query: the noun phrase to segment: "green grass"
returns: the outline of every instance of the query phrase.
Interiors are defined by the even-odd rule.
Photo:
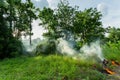
[[[40,55],[42,56],[33,57],[29,57],[23,56],[15,58],[9,59],[0,60],[0,80],[118,80],[114,78],[116,76],[110,76],[106,74],[101,73],[99,70],[102,70],[103,68],[101,64],[94,59],[82,60],[83,59],[76,60],[69,57],[57,55],[50,55],[46,56]],[[103,46],[103,53],[105,58],[109,60],[114,59],[112,60],[120,61],[120,48],[118,44],[117,43],[117,47],[115,44],[110,44],[110,46],[106,45]],[[63,79],[63,78],[67,78],[68,79]],[[96,67],[93,66],[95,65]]]
[[[45,56],[29,57],[22,57],[9,59],[5,59],[1,61],[0,62],[0,80],[60,80],[66,77],[69,80],[106,80],[106,75],[103,74],[95,69],[93,69],[92,65],[97,63],[90,61],[74,60],[70,58],[61,56],[53,55],[48,55],[50,56]]]
[[[103,46],[103,53],[106,59],[107,58],[108,60],[117,60],[117,61],[120,61],[120,43],[117,44],[114,44],[114,43],[109,43],[108,45],[105,45]],[[108,46],[109,45],[109,46]]]

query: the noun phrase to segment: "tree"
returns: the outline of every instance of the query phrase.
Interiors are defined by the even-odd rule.
[[[8,2],[4,1],[0,4],[0,59],[7,57],[12,57],[20,54],[22,50],[22,46],[20,41],[19,40],[15,40],[17,39],[13,37],[10,26],[9,25],[7,19],[8,21],[8,15],[7,17],[8,13],[7,13],[9,9],[8,8],[7,3]]]
[[[80,43],[80,45],[78,44],[80,46],[81,46],[86,43],[89,43],[98,39],[102,39],[104,38],[105,30],[102,26],[101,17],[102,16],[100,12],[98,12],[96,8],[85,9],[84,11],[80,11],[77,6],[73,7],[69,6],[69,4],[67,0],[63,1],[59,1],[61,2],[59,3],[57,8],[54,10],[53,10],[49,8],[44,8],[41,12],[40,10],[39,17],[42,22],[41,25],[43,25],[43,27],[48,31],[43,35],[51,40],[54,39],[52,40],[57,40],[58,38],[62,38],[66,40],[71,40],[71,39],[78,42],[79,43]]]
[[[35,7],[31,1],[32,0],[27,0],[26,4],[25,2],[26,6],[26,13],[28,18],[29,30],[30,42],[31,45],[31,35],[34,33],[31,33],[32,29],[32,25],[31,24],[33,19],[37,19],[37,17],[35,13],[36,12],[36,8]]]
[[[13,32],[15,36],[17,39],[20,39],[21,35],[21,32],[27,33],[24,35],[29,35],[30,37],[30,45],[31,43],[31,35],[34,34],[30,31],[32,31],[32,27],[31,22],[32,24],[33,19],[37,19],[36,10],[37,12],[37,10],[31,1],[32,0],[26,0],[26,2],[24,3],[21,2],[21,0],[6,0],[8,4],[8,14],[7,12],[9,24],[12,34]]]
[[[20,54],[21,52],[22,54],[22,44],[20,40],[19,40],[21,36],[21,33],[24,32],[29,35],[30,35],[30,44],[31,42],[31,37],[32,31],[31,33],[32,28],[31,24],[33,19],[36,19],[37,17],[35,13],[36,11],[36,9],[33,4],[30,0],[28,0],[24,3],[21,2],[21,0],[0,0],[0,58],[11,57],[13,57]]]
[[[109,41],[113,43],[118,43],[116,42],[120,41],[120,28],[110,27],[107,28],[107,33],[109,34],[107,38],[107,41]]]
[[[73,7],[69,6],[69,4],[66,0],[64,1],[60,1],[59,5],[58,3],[58,8],[54,10],[53,10],[50,8],[43,8],[43,9],[41,12],[40,10],[39,17],[42,22],[43,23],[39,23],[47,30],[47,32],[43,34],[48,40],[47,41],[47,46],[48,46],[46,50],[46,51],[48,51],[50,47],[51,49],[54,48],[53,52],[50,52],[50,53],[54,53],[56,51],[56,47],[55,47],[57,43],[58,42],[56,42],[58,38],[63,38],[67,40],[69,40],[71,38],[72,34],[72,30],[75,13],[76,8],[71,8]],[[39,44],[38,48],[42,46],[41,45],[45,46],[44,45],[46,44],[42,44],[40,45]],[[45,52],[47,53],[48,53],[48,52]],[[52,44],[49,44],[50,43]]]
[[[39,24],[42,25],[47,31],[48,32],[44,33],[44,36],[50,39],[56,39],[57,37],[57,32],[55,35],[56,29],[56,27],[58,23],[57,22],[56,15],[55,15],[53,10],[49,8],[44,8],[41,12],[40,10],[39,17],[42,22],[42,23]]]
[[[83,43],[94,41],[95,39],[99,39],[104,38],[104,31],[105,31],[100,20],[102,15],[98,12],[96,8],[95,9],[91,8],[90,9],[86,9],[83,11],[78,11],[78,7],[74,7],[74,8],[68,5],[70,4],[65,0],[66,1],[61,1],[58,5],[57,9],[54,11],[49,8],[45,8],[40,12],[39,16],[43,23],[42,25],[46,26],[45,28],[47,29],[49,34],[48,36],[50,37],[50,36],[58,34],[59,37],[63,37],[64,39],[68,40],[72,37],[74,40],[75,38]]]
[[[56,12],[57,19],[58,23],[58,27],[57,25],[58,30],[60,30],[62,37],[63,38],[66,40],[70,40],[71,38],[72,36],[73,38],[73,33],[74,23],[75,15],[77,11],[78,7],[77,6],[73,7],[69,6],[69,2],[66,0],[62,1],[60,1],[59,5],[58,3],[58,8]]]
[[[21,35],[21,32],[25,32],[25,35],[29,35],[30,37],[30,45],[31,43],[31,35],[34,34],[30,31],[32,31],[32,25],[31,24],[34,19],[37,19],[37,17],[36,13],[38,9],[36,8],[35,7],[31,1],[32,0],[26,0],[26,2],[24,3],[19,3],[16,7],[17,11],[16,9],[17,16],[17,20],[15,24],[15,30],[17,30],[17,34],[16,34],[19,39]]]
[[[73,25],[75,14],[77,8],[75,7],[76,8],[71,8],[73,7],[69,6],[69,3],[65,0],[66,1],[60,1],[59,5],[58,3],[58,8],[55,10],[53,10],[49,8],[44,8],[41,12],[40,10],[39,17],[41,21],[42,19],[42,24],[45,28],[46,29],[49,31],[43,35],[46,36],[50,38],[51,40],[51,38],[56,40],[61,37],[67,40],[69,40],[71,35],[69,34],[72,34]]]
[[[100,20],[102,15],[101,16],[100,11],[99,13],[95,7],[95,9],[91,8],[89,9],[85,9],[84,11],[80,11],[76,13],[76,15],[74,25],[73,31],[75,35],[78,39],[78,40],[84,44],[84,43],[88,43],[93,41],[97,39],[101,39],[104,38],[104,34],[105,30],[102,26],[102,24]]]

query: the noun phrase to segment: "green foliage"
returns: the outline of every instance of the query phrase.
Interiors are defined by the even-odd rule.
[[[70,35],[68,34],[71,32],[73,25],[74,17],[76,8],[71,8],[73,7],[69,6],[69,4],[66,0],[62,2],[62,0],[58,5],[58,9],[54,10],[53,10],[49,8],[44,8],[41,12],[40,10],[39,17],[42,21],[41,25],[43,25],[45,29],[49,30],[48,31],[44,36],[51,38],[49,39],[53,39],[55,40],[61,37],[62,37],[68,40]]]
[[[78,78],[75,79],[82,80],[106,80],[108,78],[104,75],[106,74],[102,74],[98,71],[87,68],[82,67],[84,68],[80,69],[82,68],[80,68],[79,72],[80,70]],[[84,75],[84,73],[85,73],[85,74]]]
[[[58,23],[56,17],[56,15],[55,15],[53,10],[49,8],[44,8],[41,12],[40,10],[39,16],[40,20],[42,20],[41,26],[42,25],[46,30],[47,28],[47,32],[43,34],[43,36],[49,38],[50,39],[54,39],[55,40],[60,37],[60,36],[59,32],[61,31],[57,31],[60,29],[57,29]]]
[[[111,60],[114,59],[112,60],[116,60],[120,61],[120,50],[119,52],[120,48],[120,41],[118,41],[118,43],[107,42],[104,46],[103,44],[103,53],[106,58]]]
[[[113,43],[118,43],[119,40],[120,42],[120,28],[114,28],[116,27],[111,28],[113,27],[108,27],[107,30],[108,35],[109,34],[107,38],[107,41],[111,41]]]
[[[70,6],[68,1],[67,0],[61,1],[58,5],[58,9],[56,11],[56,15],[58,22],[58,26],[57,26],[61,33],[63,38],[66,40],[72,39],[70,38],[74,36],[73,33],[74,33],[73,28],[75,27],[74,24],[75,19],[74,21],[75,18],[75,15],[77,11],[78,7],[76,6],[74,7]]]
[[[8,26],[7,23],[6,19],[3,15],[7,14],[6,13],[6,10],[8,10],[4,7],[0,7],[0,12],[1,10],[0,17],[0,59],[2,59],[6,57],[12,57],[18,55],[19,55],[22,50],[22,45],[20,41],[13,37],[11,30]]]
[[[77,38],[79,38],[79,41],[83,42],[81,43],[86,43],[87,42],[88,43],[93,41],[97,39],[103,39],[104,37],[104,33],[105,31],[103,27],[102,29],[102,24],[100,20],[101,18],[101,16],[100,11],[99,13],[95,7],[95,9],[91,8],[89,9],[85,9],[84,11],[80,11],[76,13],[76,15],[74,24],[75,28],[74,26],[73,30]]]
[[[67,57],[65,57],[54,55],[48,55],[50,56],[46,56],[29,57],[22,57],[10,59],[6,59],[0,62],[0,79],[3,80],[34,80],[61,80],[66,77],[69,80],[106,80],[106,75],[103,74],[98,71],[94,70],[91,67],[90,69],[90,65],[84,67],[85,64],[87,62],[83,62],[84,64],[84,65],[81,65],[80,61],[71,59]]]
[[[22,52],[22,45],[21,41],[16,40],[18,39],[12,38],[8,40],[3,40],[5,41],[1,40],[0,41],[1,42],[5,42],[1,44],[0,45],[0,59],[2,59],[6,57],[12,57],[19,56]]]
[[[25,37],[26,35],[30,35],[30,42],[31,44],[32,26],[31,24],[34,19],[37,19],[36,13],[34,12],[36,12],[36,8],[35,7],[31,1],[32,0],[25,0],[27,1],[23,3],[21,0],[1,0],[0,3],[0,56],[1,54],[0,58],[11,57],[15,56],[21,53],[22,51],[22,44],[19,40],[23,34],[21,33],[24,32]]]
[[[56,45],[55,41],[54,41],[44,40],[46,41],[41,41],[41,42],[36,48],[34,51],[35,55],[40,55],[41,54],[45,55],[52,54],[56,52]]]
[[[43,35],[51,40],[52,39],[57,40],[57,39],[62,37],[63,38],[66,40],[68,40],[73,39],[73,40],[78,42],[77,46],[79,49],[79,46],[86,44],[84,43],[89,43],[94,41],[98,39],[104,39],[104,34],[105,30],[102,26],[102,24],[100,20],[102,15],[101,15],[100,11],[99,13],[95,7],[95,9],[91,8],[90,9],[86,9],[83,11],[78,10],[78,7],[76,6],[74,7],[70,6],[67,0],[63,1],[61,1],[58,5],[57,9],[53,10],[49,8],[44,8],[44,9],[40,11],[39,15],[39,19],[40,18],[42,22],[41,25],[45,26],[43,27],[48,31]]]
[[[22,42],[14,38],[11,40],[10,41],[8,45],[8,50],[6,49],[7,50],[7,54],[10,53],[10,55],[8,57],[20,56],[20,53],[21,55],[23,51],[22,46],[23,48]]]
[[[35,12],[36,12],[36,9],[31,1],[32,0],[26,0],[25,4],[24,2],[23,4],[21,0],[0,0],[0,58],[11,57],[13,57],[19,55],[22,51],[22,45],[21,41],[19,41],[20,38],[22,34],[20,33],[24,32],[25,34],[26,36],[26,34],[30,35],[30,39],[31,41],[31,37],[32,33],[31,31],[32,29],[32,25],[31,27],[32,20],[37,19]]]

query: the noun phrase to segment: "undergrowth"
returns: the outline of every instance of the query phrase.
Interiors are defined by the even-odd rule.
[[[101,63],[94,59],[82,60],[84,59],[75,59],[65,56],[63,56],[55,54],[56,55],[47,55],[49,56],[43,55],[31,57],[22,56],[20,57],[10,59],[8,58],[5,59],[0,61],[0,80],[101,80],[114,79],[111,75],[110,77],[106,74],[101,72],[101,71],[103,68]],[[110,43],[103,46],[102,47],[104,57],[109,60],[114,59],[112,60],[120,61],[120,57],[119,56],[120,54],[119,49],[120,43],[118,44],[114,44]]]
[[[2,61],[0,61],[0,80],[63,80],[61,79],[70,80],[106,80],[106,75],[102,74],[102,73],[95,69],[94,70],[93,64],[95,64],[94,62],[78,60],[74,60],[74,59],[63,56],[53,55],[48,55],[50,56],[45,56],[29,57],[22,57],[10,59],[5,59]]]
[[[116,43],[113,43],[109,42],[103,46],[103,53],[105,57],[106,58],[110,60],[115,60],[120,61],[120,42]]]

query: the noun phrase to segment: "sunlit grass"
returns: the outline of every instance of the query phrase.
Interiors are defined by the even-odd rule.
[[[45,56],[29,57],[22,57],[10,59],[5,59],[2,61],[0,61],[0,80],[60,80],[64,78],[65,77],[69,79],[67,80],[105,80],[105,75],[104,75],[98,71],[91,68],[93,64],[96,64],[93,62],[89,61],[75,60],[71,58],[62,56],[54,55],[48,55],[50,56]]]
[[[33,57],[29,57],[23,56],[15,58],[9,59],[7,58],[3,60],[0,60],[0,80],[62,80],[63,78],[67,78],[69,80],[107,80],[108,76],[107,76],[99,71],[101,69],[103,69],[102,64],[96,60],[94,59],[75,59],[65,56],[63,56],[55,54],[56,55],[44,55]],[[102,47],[103,49],[103,54],[105,58],[109,60],[113,59],[119,61],[120,61],[120,53],[119,48],[118,48],[114,46],[108,46],[106,45]]]
[[[104,46],[103,47],[103,53],[105,57],[106,58],[110,60],[115,60],[120,61],[120,47],[118,47],[114,45],[109,45],[111,46],[106,45]]]

